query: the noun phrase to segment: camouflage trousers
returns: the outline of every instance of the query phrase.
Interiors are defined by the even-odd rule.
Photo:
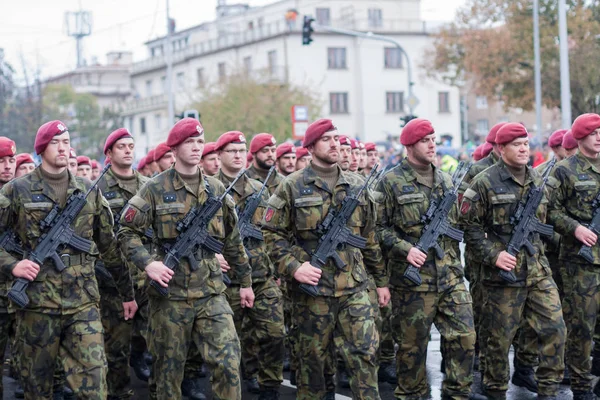
[[[57,358],[62,359],[67,383],[73,389],[76,398],[104,400],[107,396],[106,375],[107,368],[104,347],[103,331],[100,314],[97,305],[89,305],[73,314],[63,315],[52,315],[21,310],[17,311],[16,351],[19,356],[20,379],[25,393],[25,400],[53,399],[53,379]]]
[[[101,289],[100,308],[104,333],[105,350],[108,367],[107,376],[108,395],[121,399],[127,399],[133,397],[133,390],[129,387],[131,382],[129,362],[130,354],[130,346],[133,320],[124,321],[123,301],[116,289],[103,287]]]
[[[465,276],[467,270],[469,271],[468,275],[469,289],[472,299],[474,327],[476,334],[475,350],[477,356],[479,354],[481,339],[483,332],[480,332],[481,322],[483,316],[482,311],[484,300],[484,291],[480,276],[480,270],[481,266],[479,263],[472,261],[467,261],[468,268],[465,268]]]
[[[396,357],[396,366],[398,385],[395,391],[395,399],[411,399],[426,396],[428,392],[426,369],[427,350],[432,324],[435,324],[444,339],[444,348],[446,375],[442,385],[442,392],[446,399],[467,399],[473,379],[472,375],[474,351],[475,334],[473,323],[472,299],[463,282],[443,292],[424,292],[397,290],[392,290],[393,332],[399,347]]]
[[[396,358],[395,353],[395,343],[393,338],[392,321],[392,305],[390,301],[387,306],[380,308],[381,320],[381,326],[379,360],[380,364],[390,364],[394,363]]]
[[[135,299],[138,306],[138,310],[133,319],[133,323],[131,335],[131,351],[141,353],[145,352],[147,349],[148,314],[148,295],[145,287],[140,287],[135,290]]]
[[[319,296],[315,297],[295,292],[293,315],[298,327],[297,344],[296,350],[300,368],[297,374],[298,380],[297,400],[321,399],[327,392],[326,372],[325,368],[327,357],[331,358],[332,345],[342,354],[350,379],[350,384],[354,399],[379,399],[376,360],[376,354],[379,343],[379,336],[376,329],[374,312],[366,290],[357,293],[336,298]]]
[[[509,372],[508,357],[509,349],[518,329],[526,324],[535,332],[538,338],[539,367],[536,372],[539,395],[555,396],[562,378],[564,369],[564,345],[566,330],[557,289],[553,279],[548,277],[529,287],[507,287],[484,285],[486,294],[483,311],[485,315],[482,328],[486,330],[486,342],[481,344],[486,366],[483,376],[483,387],[493,396],[503,397],[508,387]]]
[[[567,365],[571,374],[571,388],[573,392],[589,392],[592,388],[591,362],[590,358],[592,351],[592,341],[600,310],[600,272],[597,267],[585,262],[581,262],[574,260],[562,260],[563,264],[562,273],[564,294],[563,307],[567,328],[567,342],[565,356]]]
[[[14,336],[14,332],[13,332],[15,320],[15,313],[2,312],[0,315],[0,352],[3,356],[9,343],[10,343],[10,338]],[[11,368],[16,366],[12,360],[14,360],[16,356],[14,346],[11,345]],[[0,399],[4,398],[3,397],[3,388],[2,379],[0,379]]]
[[[233,313],[224,295],[214,295],[203,298],[185,301],[171,301],[163,297],[150,296],[149,305],[149,324],[148,341],[149,349],[154,359],[149,384],[150,399],[159,400],[180,399],[182,395],[180,386],[184,375],[184,368],[191,343],[195,343],[203,359],[212,370],[212,391],[214,400],[241,400],[241,388],[239,371],[240,363],[240,345],[233,321]]]

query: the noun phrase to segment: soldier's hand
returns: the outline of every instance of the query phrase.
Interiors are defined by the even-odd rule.
[[[586,227],[582,225],[579,225],[576,229],[574,234],[577,239],[585,245],[592,247],[596,242],[597,240],[597,235],[592,231]]]
[[[517,261],[516,257],[512,256],[512,255],[505,251],[501,251],[503,252],[500,252],[496,261],[496,265],[497,267],[506,271],[510,271],[516,268]]]
[[[128,302],[123,302],[124,316],[124,318],[126,321],[133,318],[135,314],[138,309],[138,306],[135,300]]]
[[[298,282],[316,286],[320,279],[322,272],[320,269],[313,266],[307,261],[302,264],[296,271],[294,274],[294,278]]]
[[[164,287],[168,287],[168,283],[171,279],[173,277],[174,271],[165,266],[162,262],[158,261],[154,261],[149,264],[144,268],[149,278],[157,282]]]
[[[240,292],[241,306],[243,308],[252,308],[254,303],[255,296],[251,287],[247,287],[249,288],[240,288]]]
[[[378,299],[379,303],[379,308],[384,307],[389,303],[391,296],[390,292],[388,287],[384,287],[380,288],[377,288]]]
[[[407,261],[412,265],[416,267],[422,267],[426,260],[427,256],[426,254],[417,248],[416,247],[412,247],[409,251],[408,255],[407,256]]]
[[[40,270],[40,266],[36,263],[32,261],[26,259],[18,262],[13,269],[12,272],[13,275],[18,278],[23,278],[33,282]]]
[[[222,254],[217,254],[219,253],[215,254],[215,255],[220,264],[221,270],[223,273],[224,274],[228,272],[231,268],[228,263],[224,258]]]

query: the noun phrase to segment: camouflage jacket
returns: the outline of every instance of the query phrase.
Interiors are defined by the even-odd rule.
[[[552,274],[544,253],[544,246],[538,234],[532,234],[531,241],[536,251],[533,256],[529,256],[523,247],[517,256],[517,267],[513,271],[517,278],[517,282],[513,284],[508,283],[498,276],[500,270],[495,263],[500,252],[506,250],[506,246],[512,236],[513,226],[510,222],[511,217],[532,186],[537,186],[541,184],[541,177],[533,168],[527,167],[524,186],[513,176],[502,160],[478,175],[464,194],[461,207],[462,221],[465,228],[465,237],[476,258],[483,264],[482,273],[483,282],[490,285],[521,287],[529,286]],[[545,196],[537,210],[536,215],[542,224],[546,221],[547,200]]]
[[[297,281],[293,280],[293,276],[302,263],[310,260],[310,255],[317,247],[320,236],[316,230],[332,207],[339,208],[348,192],[358,190],[363,179],[354,174],[344,172],[339,169],[339,179],[332,193],[325,182],[317,175],[311,164],[302,170],[294,172],[285,179],[270,198],[263,222],[263,232],[273,261],[276,265],[280,274],[292,282],[290,286],[292,290],[299,291]],[[388,284],[380,249],[375,237],[375,206],[365,191],[360,199],[360,204],[356,209],[347,224],[352,233],[367,238],[367,247],[361,250],[347,245],[337,252],[346,265],[342,270],[338,269],[330,258],[324,267],[319,284],[319,294],[323,296],[336,297],[352,294],[366,289],[368,280],[367,271],[372,274],[378,288]]]
[[[249,256],[252,273],[252,283],[264,282],[268,279],[272,279],[274,275],[274,267],[268,255],[267,249],[264,241],[260,241],[251,238],[247,238],[244,244]],[[251,195],[261,190],[262,185],[259,181],[243,176],[236,184],[230,192],[236,204],[236,208],[239,216],[241,215],[246,206],[246,202]],[[262,220],[269,196],[268,197],[266,188],[262,196],[262,200],[255,213],[251,222],[260,229]],[[224,186],[229,186],[231,180],[220,171],[214,178],[220,179]],[[233,284],[240,284],[235,277],[229,276]]]
[[[562,235],[561,240],[559,257],[564,260],[577,260],[585,264],[586,260],[578,255],[582,243],[574,237],[575,230],[580,224],[585,225],[589,224],[593,216],[592,202],[600,190],[600,170],[591,164],[583,154],[578,152],[573,156],[567,158],[556,165],[553,175],[557,183],[557,188],[553,190],[550,207],[549,218],[550,223],[554,225],[556,231]],[[600,265],[600,246],[597,242],[592,248],[592,252],[594,259],[593,265]]]
[[[445,236],[441,237],[438,242],[446,255],[441,259],[436,259],[433,248],[429,251],[427,261],[420,269],[422,284],[416,287],[402,277],[409,264],[406,259],[409,251],[418,241],[421,236],[424,225],[421,221],[421,216],[428,210],[431,200],[439,202],[445,191],[452,189],[452,180],[448,174],[434,167],[434,181],[430,196],[428,196],[421,178],[413,169],[405,157],[399,165],[393,168],[385,174],[379,183],[377,191],[383,195],[382,203],[379,208],[379,216],[377,220],[377,227],[378,237],[382,248],[388,259],[388,269],[391,273],[390,284],[395,287],[405,290],[424,291],[442,291],[453,286],[462,280],[463,274],[457,242]],[[452,224],[455,224],[457,211],[455,206],[449,217]]]
[[[275,174],[270,178],[270,182],[267,183],[267,187],[269,195],[272,195],[275,191],[284,178],[281,174],[276,171],[275,170]],[[252,164],[247,170],[245,174],[246,177],[256,180],[264,184],[264,178]]]
[[[477,175],[486,169],[498,162],[499,158],[493,150],[489,155],[473,164],[465,176],[458,193],[463,194]]]
[[[192,208],[204,204],[209,196],[207,184],[213,196],[221,196],[226,188],[215,178],[206,176],[200,172],[200,184],[197,194],[186,184],[175,169],[171,168],[150,179],[128,203],[121,217],[118,237],[121,249],[126,257],[142,270],[155,259],[143,245],[142,237],[149,226],[154,230],[154,239],[157,249],[157,256],[160,261],[164,258],[164,246],[174,243],[178,235],[176,226]],[[225,289],[220,264],[213,253],[200,248],[195,255],[200,264],[198,270],[192,271],[186,259],[181,260],[169,285],[169,299],[174,300],[184,300],[202,298],[209,295],[222,293]],[[237,281],[244,287],[251,287],[251,269],[239,235],[235,205],[231,197],[227,196],[222,207],[209,224],[209,234],[224,243],[223,255],[231,267]],[[148,294],[160,296],[151,286]]]
[[[120,182],[118,177],[114,174],[112,169],[109,169],[105,175],[98,181],[98,186],[107,200],[113,214],[115,226],[115,233],[118,228],[118,223],[122,211],[127,203],[136,193],[149,179],[138,172],[134,170],[134,174],[137,182],[137,190],[133,193],[124,185]],[[143,273],[131,263],[126,261],[128,267],[135,287],[140,287],[144,285],[145,274]],[[100,287],[108,287],[115,288],[115,283],[111,280],[109,281],[97,275],[97,279]],[[144,242],[147,246],[150,242],[149,238],[144,238]]]
[[[556,230],[551,239],[544,236],[542,238],[546,246],[546,254],[549,253],[557,254],[558,256],[561,236]],[[548,179],[546,186],[549,198],[550,200],[553,192],[558,186],[558,182],[553,175],[554,171],[556,170],[557,164],[555,164]],[[534,168],[541,176],[544,173],[549,162],[547,161]],[[547,218],[549,221],[549,214]],[[548,214],[550,211],[549,207]]]
[[[97,188],[87,198],[87,203],[78,215],[72,226],[76,234],[93,242],[90,254],[81,253],[68,246],[59,253],[71,256],[62,256],[67,268],[59,273],[51,260],[47,260],[42,266],[35,280],[30,283],[27,293],[30,299],[29,309],[39,312],[51,314],[73,313],[82,307],[99,302],[99,293],[94,271],[94,262],[100,251],[107,268],[116,279],[119,292],[125,301],[132,301],[134,297],[130,273],[123,265],[113,231],[113,217],[106,199]],[[38,166],[34,171],[5,185],[0,192],[0,231],[10,227],[16,232],[26,251],[34,250],[42,233],[40,223],[58,202],[54,189],[45,183]],[[6,276],[12,277],[12,270],[19,260],[0,248],[0,267]],[[77,190],[85,192],[89,189],[91,184],[89,180],[75,177],[69,173],[68,198]]]

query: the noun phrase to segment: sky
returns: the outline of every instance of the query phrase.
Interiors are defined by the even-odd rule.
[[[115,50],[130,50],[134,52],[134,61],[140,61],[147,57],[143,43],[166,33],[166,0],[16,0],[3,5],[0,15],[0,48],[4,49],[4,59],[12,65],[22,82],[25,64],[30,75],[38,71],[43,78],[68,71],[76,66],[76,41],[66,34],[65,13],[69,11],[85,10],[92,12],[92,35],[83,39],[84,57],[89,63],[94,57],[103,65],[106,61],[106,53]],[[170,0],[170,16],[176,20],[176,30],[180,30],[215,19],[216,0]],[[456,9],[463,4],[466,0],[421,0],[422,14],[423,20],[448,21],[453,19]],[[247,0],[251,6],[258,6],[270,3],[274,0]],[[237,0],[230,2],[237,3],[245,2]]]

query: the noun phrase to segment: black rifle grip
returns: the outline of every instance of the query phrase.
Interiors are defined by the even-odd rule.
[[[299,287],[304,293],[313,297],[319,296],[318,295],[318,288],[317,286],[301,283],[300,282]]]
[[[14,302],[18,307],[22,308],[26,307],[29,303],[29,299],[26,293],[27,288],[29,284],[29,281],[23,278],[17,278],[14,282],[8,294],[8,298]]]
[[[160,285],[157,281],[151,280],[150,283],[151,286],[162,296],[166,298],[167,296],[168,298],[168,288],[166,288]]]
[[[499,272],[499,276],[506,281],[510,283],[515,283],[517,280],[516,275],[511,271],[506,271],[502,270]]]
[[[406,269],[403,275],[406,279],[416,286],[420,286],[422,283],[422,279],[420,276],[419,270],[418,268],[411,265],[409,265]]]

